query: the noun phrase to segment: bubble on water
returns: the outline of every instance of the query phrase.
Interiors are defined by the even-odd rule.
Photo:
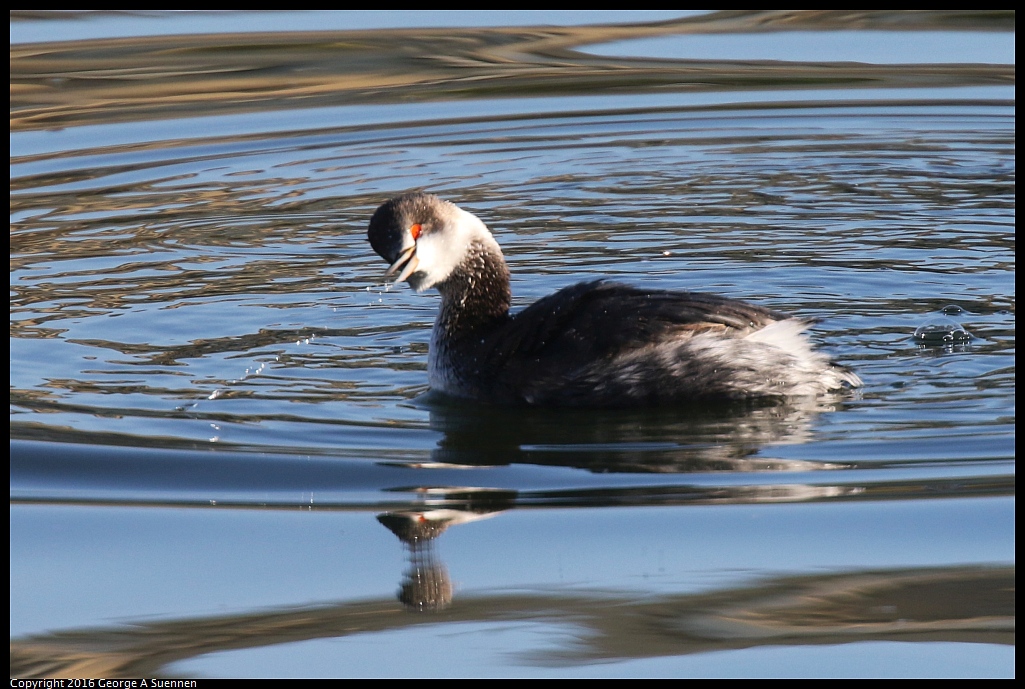
[[[913,337],[920,345],[927,346],[962,344],[971,340],[971,335],[963,326],[949,318],[932,321],[917,328],[914,333]]]
[[[958,316],[964,314],[965,310],[959,306],[955,305],[947,305],[942,308],[941,311],[944,315],[949,316]]]

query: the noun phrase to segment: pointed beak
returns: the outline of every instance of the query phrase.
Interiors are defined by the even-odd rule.
[[[416,255],[416,243],[404,249],[400,254],[398,258],[388,269],[385,274],[385,278],[389,277],[397,271],[401,269],[394,281],[397,283],[405,280],[416,271],[419,264],[419,260]]]

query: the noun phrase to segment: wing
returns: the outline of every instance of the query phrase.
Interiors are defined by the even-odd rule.
[[[629,350],[672,339],[684,340],[700,332],[718,331],[725,337],[742,337],[774,322],[786,319],[787,315],[740,301],[703,293],[646,290],[600,280],[571,286],[542,299],[516,315],[487,337],[481,348],[489,352],[486,359],[496,365],[495,376],[503,369],[514,375],[521,365],[529,366],[536,373],[564,373],[583,363],[612,358]]]

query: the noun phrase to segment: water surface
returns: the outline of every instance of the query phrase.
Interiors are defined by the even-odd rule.
[[[822,676],[1012,676],[1014,653],[1014,13],[922,12],[733,12],[581,16],[327,13],[199,13],[11,15],[11,676]],[[427,344],[438,297],[382,284],[383,265],[364,239],[369,215],[389,195],[421,187],[457,202],[489,223],[510,262],[516,308],[576,281],[606,276],[644,287],[713,291],[816,320],[812,339],[866,381],[860,393],[780,406],[609,411],[517,411],[448,403],[426,393]]]

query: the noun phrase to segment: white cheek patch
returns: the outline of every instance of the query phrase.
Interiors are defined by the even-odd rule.
[[[417,270],[408,280],[409,284],[418,291],[423,291],[447,279],[466,257],[474,240],[486,243],[501,257],[501,252],[487,228],[479,218],[457,207],[452,206],[453,215],[446,217],[444,225],[420,236],[416,243],[417,248],[416,253],[419,263]]]
[[[419,261],[418,271],[413,275],[418,279],[409,283],[418,291],[423,291],[446,279],[457,266],[466,254],[469,244],[468,238],[462,233],[445,231],[423,235],[418,239],[416,254]]]

